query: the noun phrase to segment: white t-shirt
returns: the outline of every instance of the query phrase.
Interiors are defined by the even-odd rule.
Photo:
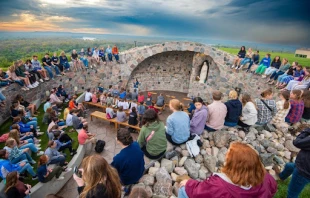
[[[90,92],[86,92],[85,95],[85,101],[87,101],[87,102],[91,100],[92,98],[92,93]]]
[[[128,102],[118,102],[118,107],[123,106],[123,110],[127,110],[129,107],[129,106]]]
[[[66,120],[66,125],[68,126],[72,126],[73,125],[72,118],[73,116],[70,114],[68,114]]]

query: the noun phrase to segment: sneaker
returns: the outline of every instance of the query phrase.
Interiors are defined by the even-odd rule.
[[[37,154],[37,156],[40,156],[44,154],[44,152],[43,151],[39,151]]]
[[[35,88],[31,85],[27,86],[28,89],[32,89]]]
[[[41,147],[36,146],[37,150],[41,150]]]
[[[44,82],[43,79],[39,79],[41,80],[39,81],[43,83]]]
[[[59,74],[55,76],[62,77],[60,76],[63,76]]]
[[[41,139],[38,139],[34,142],[38,143],[41,142]]]
[[[78,152],[74,151],[71,153],[69,154],[72,156],[73,156]]]
[[[51,80],[56,80],[53,78],[51,78]]]
[[[266,78],[267,76],[266,75],[262,75],[262,78]]]
[[[62,172],[66,173],[70,172],[72,169],[73,168],[67,168]]]
[[[20,88],[25,91],[27,90],[29,90],[24,87]]]
[[[32,180],[37,180],[38,178],[38,176],[36,175],[32,177]]]
[[[64,178],[65,177],[61,176],[60,177],[55,180],[63,180]]]
[[[41,145],[42,144],[38,143],[34,145],[37,147],[41,147]]]
[[[170,152],[168,152],[165,154],[165,158],[170,159],[173,157],[178,155],[178,152],[174,150]]]
[[[235,67],[235,65],[232,65],[231,69],[234,69]]]
[[[37,136],[38,134],[39,136],[44,134],[44,132],[37,132]]]
[[[31,90],[27,87],[25,87],[26,90]]]
[[[29,163],[32,164],[36,164],[36,161],[33,160]]]
[[[36,88],[38,85],[34,83],[35,84],[30,85],[34,88]]]

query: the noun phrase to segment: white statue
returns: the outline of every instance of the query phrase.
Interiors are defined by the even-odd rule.
[[[199,83],[205,83],[205,82],[207,75],[208,66],[207,65],[205,61],[204,64],[202,67],[199,78],[200,78]]]

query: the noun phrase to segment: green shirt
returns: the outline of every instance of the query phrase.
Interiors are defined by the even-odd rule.
[[[18,76],[25,77],[25,75],[21,68],[19,66],[15,71],[16,75]]]
[[[289,69],[290,65],[288,62],[287,64],[280,66],[279,71],[281,71],[285,72]]]
[[[163,123],[164,122],[157,122],[157,121],[152,123],[147,126],[145,125],[141,128],[140,133],[138,138],[138,142],[140,146],[141,147],[146,146],[146,149],[149,154],[153,156],[154,156],[158,155],[166,150],[167,146],[167,142],[165,132],[165,127]],[[152,138],[147,142],[146,141],[147,137],[152,133],[153,130],[155,132]]]

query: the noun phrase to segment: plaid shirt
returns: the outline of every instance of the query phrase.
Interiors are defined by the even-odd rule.
[[[304,104],[303,100],[297,101],[299,100],[290,100],[291,108],[287,116],[286,115],[286,119],[288,119],[289,123],[295,123],[299,121],[300,121],[301,118],[304,110]]]
[[[9,154],[8,159],[11,161],[16,158],[17,158],[23,154],[23,151],[22,150],[18,150],[20,149],[16,146],[13,148],[12,148],[11,152]]]
[[[285,118],[288,114],[290,109],[290,105],[288,109],[284,109],[284,101],[280,100],[282,101],[279,101],[276,103],[277,111],[276,115],[273,117],[272,122],[274,124],[278,123],[285,122]]]
[[[264,100],[264,101],[269,107],[272,111],[270,111],[266,105],[260,100],[262,99],[257,99],[255,100],[256,102],[258,114],[258,118],[257,122],[260,124],[265,124],[271,121],[273,116],[277,113],[277,111],[276,104],[274,100]]]

